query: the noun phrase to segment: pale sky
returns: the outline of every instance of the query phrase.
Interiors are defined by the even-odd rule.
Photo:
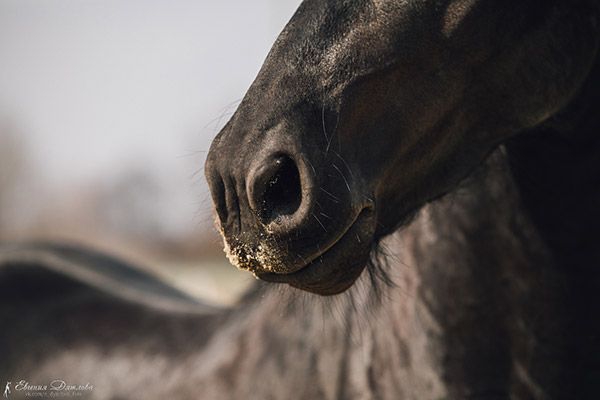
[[[142,163],[173,178],[173,185],[188,185],[191,175],[201,167],[211,139],[228,117],[218,120],[229,104],[241,98],[258,71],[271,45],[300,2],[293,0],[0,0],[0,119],[16,124],[27,138],[38,171],[48,185],[58,187],[113,174],[129,165]]]

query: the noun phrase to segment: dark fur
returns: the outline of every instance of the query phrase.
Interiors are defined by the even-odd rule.
[[[226,239],[245,256],[264,239],[279,247],[283,269],[266,272],[260,261],[243,265],[262,277],[322,294],[345,293],[334,297],[320,297],[286,286],[258,285],[233,309],[219,310],[195,303],[117,261],[79,251],[29,247],[0,252],[2,319],[11,328],[0,331],[0,379],[40,381],[57,377],[97,384],[94,398],[319,399],[596,399],[600,391],[600,245],[600,114],[600,65],[597,54],[600,5],[595,1],[474,1],[470,13],[458,24],[461,2],[305,1],[277,41],[256,81],[211,148],[206,171]],[[302,175],[305,218],[283,215],[281,226],[273,225],[255,209],[261,192],[247,190],[247,182],[260,184],[276,153],[292,155]],[[360,245],[344,243],[332,254],[318,252],[320,243],[335,242],[355,215],[362,212]],[[134,289],[126,298],[113,288],[121,278]],[[319,268],[307,268],[296,259],[316,254]],[[331,217],[326,226],[309,215],[317,210]],[[352,285],[365,266],[368,270]],[[94,274],[80,274],[80,267]]]

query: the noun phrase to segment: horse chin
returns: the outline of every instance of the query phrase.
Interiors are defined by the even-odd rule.
[[[339,294],[350,288],[366,267],[374,241],[374,233],[376,224],[373,210],[365,209],[359,215],[343,236],[331,247],[299,270],[288,274],[264,273],[256,273],[257,277],[268,282],[285,283],[296,288],[324,296]]]

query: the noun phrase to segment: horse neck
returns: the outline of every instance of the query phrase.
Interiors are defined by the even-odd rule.
[[[597,293],[600,288],[600,247],[597,242],[600,235],[600,128],[600,114],[596,111],[600,100],[600,57],[597,57],[595,65],[579,93],[565,110],[538,128],[514,138],[507,147],[516,186],[520,193],[524,209],[536,231],[551,255],[554,265],[547,272],[557,274],[562,278],[555,283],[557,292],[561,292],[561,305],[551,317],[560,322],[560,329],[554,330],[555,335],[562,334],[570,338],[563,343],[563,353],[560,360],[563,364],[573,366],[570,371],[564,371],[560,380],[578,388],[579,392],[572,391],[568,397],[575,398],[592,398],[600,389],[600,384],[597,378],[600,364],[600,304]]]
[[[597,56],[596,62],[586,82],[567,108],[536,129],[518,136],[507,145],[516,184],[521,194],[526,210],[531,217],[536,227],[561,265],[582,274],[595,272],[597,264],[591,265],[590,260],[598,260],[600,254],[595,238],[599,238],[600,228],[600,134],[600,115],[597,108],[600,103],[600,57]]]

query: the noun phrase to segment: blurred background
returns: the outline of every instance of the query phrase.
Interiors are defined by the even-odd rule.
[[[301,0],[0,0],[0,241],[60,241],[90,246],[142,265],[183,290],[215,302],[232,303],[253,280],[249,274],[238,272],[224,259],[221,241],[212,225],[212,206],[202,167],[212,139],[229,118],[259,70],[269,48]]]

